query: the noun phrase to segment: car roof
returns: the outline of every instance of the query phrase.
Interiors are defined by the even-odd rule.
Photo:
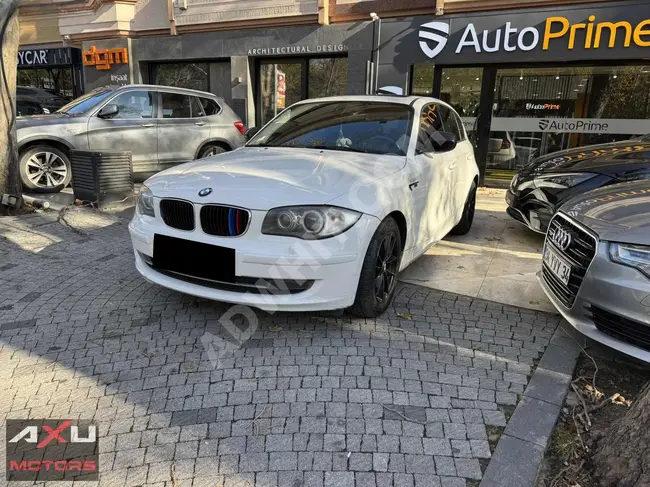
[[[184,88],[170,86],[146,84],[130,84],[128,85],[109,85],[108,87],[116,90],[139,89],[145,89],[183,94],[194,95],[199,95],[207,97],[220,99],[222,98],[212,93],[196,90]]]
[[[366,102],[380,102],[407,105],[412,105],[419,100],[440,103],[446,105],[447,104],[436,98],[411,95],[412,96],[380,95],[346,95],[344,96],[324,97],[318,98],[314,98],[303,100],[297,103],[331,102],[359,101]]]

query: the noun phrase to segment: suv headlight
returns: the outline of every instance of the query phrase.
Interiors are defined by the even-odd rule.
[[[138,195],[136,205],[136,210],[139,215],[144,215],[152,217],[155,217],[154,206],[154,199],[153,194],[150,189],[143,184]]]
[[[564,189],[572,187],[587,181],[597,176],[597,174],[589,173],[564,173],[562,174],[552,174],[539,176],[534,179],[534,183],[537,188],[553,188]]]
[[[262,234],[288,236],[306,239],[322,239],[332,237],[343,233],[355,224],[361,218],[361,213],[352,210],[331,206],[295,206],[270,209],[262,223]]]
[[[643,273],[650,278],[650,247],[646,246],[618,243],[610,243],[609,248],[609,252],[610,258],[613,262],[635,268]]]

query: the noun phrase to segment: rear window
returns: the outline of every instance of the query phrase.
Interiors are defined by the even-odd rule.
[[[200,101],[206,116],[216,115],[220,112],[220,108],[218,104],[213,100],[205,98],[200,98]]]

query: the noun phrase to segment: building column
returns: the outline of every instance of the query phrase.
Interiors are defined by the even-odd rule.
[[[231,63],[232,108],[242,120],[247,128],[255,126],[255,104],[253,95],[254,69],[254,59],[247,56],[231,56]]]

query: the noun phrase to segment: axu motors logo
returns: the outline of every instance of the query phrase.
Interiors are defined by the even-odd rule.
[[[98,442],[97,427],[90,422],[65,419],[35,420],[9,420],[7,421],[6,438],[6,469],[7,481],[44,480],[75,480],[94,481],[98,480]]]

